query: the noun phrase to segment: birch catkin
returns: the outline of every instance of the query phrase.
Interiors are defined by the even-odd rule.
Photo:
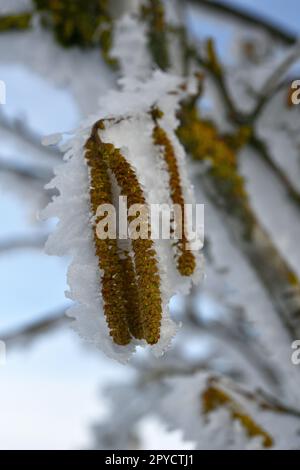
[[[109,238],[102,240],[97,237],[96,230],[97,219],[94,228],[94,239],[96,255],[98,259],[100,269],[103,270],[102,280],[102,293],[104,304],[104,311],[111,336],[116,344],[125,345],[129,343],[131,339],[128,327],[127,316],[127,301],[125,296],[124,283],[124,273],[122,265],[118,255],[118,250],[117,241]],[[104,157],[104,148],[98,136],[98,124],[93,127],[92,133],[85,146],[85,157],[90,170],[90,198],[92,213],[95,215],[100,204],[112,204],[112,198],[111,185],[108,173],[108,167]]]
[[[44,212],[44,217],[59,217],[59,222],[55,231],[47,240],[47,253],[72,256],[67,276],[70,289],[66,295],[74,302],[67,314],[74,319],[74,327],[81,336],[101,349],[110,357],[126,363],[138,346],[150,345],[153,354],[160,355],[168,349],[178,329],[170,314],[169,302],[174,294],[187,294],[192,285],[201,281],[202,275],[200,254],[188,250],[188,239],[177,235],[178,244],[157,236],[157,227],[153,223],[170,227],[172,236],[173,225],[182,216],[176,214],[178,207],[182,210],[185,201],[194,204],[193,191],[183,167],[185,155],[175,133],[177,122],[175,116],[178,105],[188,90],[182,88],[182,79],[156,71],[149,81],[137,83],[137,88],[113,91],[103,99],[98,117],[90,117],[75,133],[66,146],[66,157],[49,186],[58,190],[60,196],[53,198]],[[149,114],[154,108],[161,109],[162,117]],[[152,216],[152,205],[159,209],[159,218]],[[168,220],[174,208],[170,206],[176,206],[174,220]],[[167,204],[171,211],[163,210]],[[158,152],[164,163],[157,158]],[[180,229],[181,222],[174,225]],[[175,254],[171,255],[174,244]],[[126,208],[121,200],[127,202]]]
[[[196,266],[196,261],[193,253],[189,250],[187,237],[186,236],[186,223],[185,204],[179,169],[174,148],[170,140],[166,131],[159,125],[158,120],[164,114],[159,110],[154,108],[152,111],[152,117],[155,123],[153,131],[153,140],[155,145],[160,146],[163,150],[163,157],[166,164],[169,177],[170,196],[173,203],[179,205],[182,214],[181,221],[181,238],[177,243],[177,248],[178,252],[176,257],[177,261],[177,268],[181,275],[186,276],[191,276],[195,270]]]
[[[117,344],[124,345],[130,342],[131,335],[139,339],[145,339],[148,344],[155,344],[159,340],[162,311],[162,304],[160,290],[160,275],[152,238],[144,239],[139,238],[131,241],[132,245],[134,265],[128,254],[121,259],[116,240],[99,240],[94,227],[94,237],[99,266],[104,272],[102,279],[102,293],[104,301],[104,309],[108,325],[113,339]],[[112,203],[111,185],[108,174],[108,169],[112,172],[121,190],[121,194],[127,197],[129,206],[136,204],[146,205],[146,201],[135,172],[120,151],[111,144],[102,142],[98,132],[105,127],[102,120],[94,125],[92,134],[86,145],[86,158],[90,170],[91,184],[90,193],[92,210],[95,215],[100,204]]]

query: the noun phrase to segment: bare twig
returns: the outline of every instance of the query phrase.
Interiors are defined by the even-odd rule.
[[[231,5],[217,0],[188,0],[189,3],[194,4],[202,8],[209,10],[214,13],[218,13],[229,18],[263,30],[268,33],[271,37],[284,43],[290,45],[297,41],[297,35],[289,31],[282,26],[274,23],[268,19],[240,7]]]

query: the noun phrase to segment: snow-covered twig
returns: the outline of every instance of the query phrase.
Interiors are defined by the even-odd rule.
[[[289,265],[273,243],[270,237],[253,213],[253,226],[251,238],[248,241],[244,234],[243,222],[228,212],[220,203],[220,196],[222,199],[218,186],[213,184],[206,176],[201,178],[201,184],[211,201],[220,211],[220,215],[233,238],[245,255],[269,294],[272,302],[281,319],[284,326],[289,332],[292,339],[300,337],[300,286],[299,281]]]

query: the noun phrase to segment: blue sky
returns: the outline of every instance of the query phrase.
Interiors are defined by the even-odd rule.
[[[233,5],[237,5],[246,9],[247,8],[260,13],[263,17],[263,15],[267,18],[272,20],[277,23],[295,32],[300,32],[300,24],[299,19],[300,5],[298,0],[232,0],[224,2]]]
[[[295,0],[228,0],[223,2],[233,6],[235,5],[246,10],[255,12],[279,25],[296,34],[300,32],[300,24],[299,20],[300,8],[300,3]],[[211,15],[205,15],[205,22],[199,24],[199,18],[195,15],[190,15],[189,19],[191,27],[196,35],[201,39],[212,36],[216,39],[216,44],[218,52],[228,61],[230,61],[230,55],[227,54],[230,50],[232,34],[235,30],[234,22],[228,21],[216,24],[216,22]]]

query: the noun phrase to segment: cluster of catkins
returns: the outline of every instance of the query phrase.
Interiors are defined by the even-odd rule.
[[[137,345],[149,345],[156,355],[164,353],[178,327],[170,317],[169,308],[170,298],[176,294],[187,294],[193,282],[198,283],[201,277],[201,257],[198,251],[192,250],[187,236],[185,204],[194,204],[193,189],[186,174],[185,153],[176,136],[177,122],[176,113],[181,102],[193,86],[172,75],[156,71],[148,81],[132,80],[119,91],[111,91],[101,102],[101,111],[98,116],[90,117],[68,142],[63,164],[54,171],[56,175],[48,187],[57,188],[59,192],[45,210],[45,217],[59,217],[59,222],[55,231],[50,237],[46,246],[48,253],[58,255],[69,254],[72,260],[68,273],[69,292],[67,296],[75,302],[67,314],[75,319],[74,326],[83,337],[99,346],[106,354],[123,362],[127,361]],[[100,219],[97,210],[102,204],[114,204],[118,213],[117,200],[119,196],[127,197],[127,205],[141,204],[150,210],[152,204],[178,205],[182,210],[182,237],[176,241],[151,237],[151,229],[148,237],[135,239],[99,238],[97,234],[97,224]]]

